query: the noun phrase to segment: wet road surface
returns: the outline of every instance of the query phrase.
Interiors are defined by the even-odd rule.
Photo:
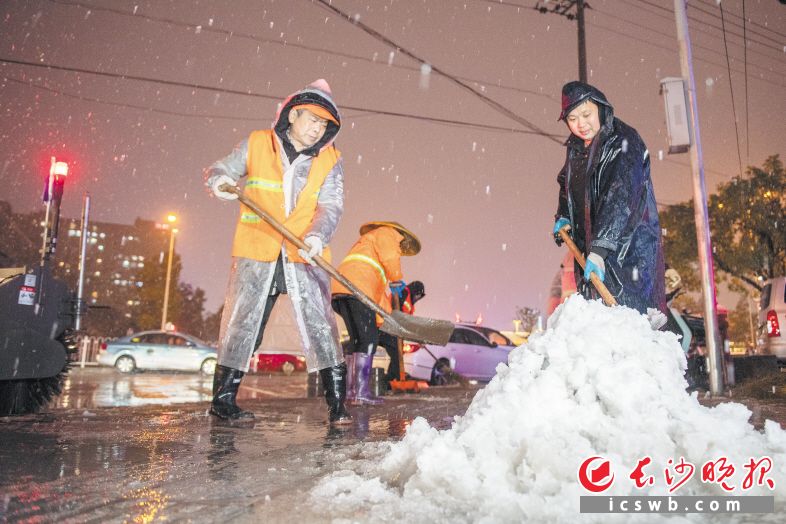
[[[320,478],[340,468],[346,460],[364,452],[364,443],[398,440],[415,416],[423,416],[436,428],[449,428],[454,416],[463,414],[477,389],[433,388],[426,393],[391,396],[383,406],[353,408],[354,424],[341,429],[328,427],[324,398],[308,398],[307,375],[250,375],[243,381],[239,403],[258,417],[252,425],[236,426],[216,422],[207,412],[212,381],[199,375],[152,373],[122,375],[111,369],[73,370],[63,394],[42,414],[0,419],[0,521],[55,522],[150,522],[162,520],[212,522],[226,520],[256,522],[330,522],[330,517],[307,505],[307,493]]]
[[[113,369],[88,368],[72,370],[64,392],[43,414],[0,419],[0,522],[130,522],[179,521],[212,522],[330,522],[332,517],[309,504],[308,493],[321,478],[344,468],[349,460],[363,457],[401,438],[409,422],[421,415],[435,428],[449,428],[455,415],[463,414],[478,388],[443,387],[416,394],[388,396],[384,405],[352,409],[354,420],[350,427],[330,429],[326,422],[326,407],[323,398],[308,397],[308,379],[303,373],[287,377],[281,374],[247,375],[242,384],[239,403],[258,417],[252,425],[234,426],[217,422],[207,414],[212,379],[195,374],[158,373],[120,374]],[[754,411],[750,421],[760,428],[767,417],[786,425],[786,408],[783,401],[733,400],[744,402]]]

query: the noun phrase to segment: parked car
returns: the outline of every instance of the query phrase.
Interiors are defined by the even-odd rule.
[[[305,357],[301,355],[295,355],[287,353],[269,353],[261,352],[253,355],[250,369],[256,372],[282,372],[286,375],[290,375],[294,372],[306,371],[306,364]]]
[[[762,343],[762,349],[765,354],[771,354],[776,356],[781,366],[786,365],[786,328],[786,277],[776,277],[765,282],[761,293],[759,314],[758,318]]]
[[[440,368],[446,360],[454,371],[465,378],[483,381],[490,381],[496,373],[496,368],[499,363],[507,363],[509,352],[515,348],[514,343],[499,331],[491,328],[472,324],[457,324],[447,345],[443,346],[429,344],[425,345],[409,342],[404,343],[404,371],[414,378],[429,381],[439,374]]]
[[[138,370],[164,370],[197,371],[207,375],[214,374],[217,361],[217,350],[193,336],[177,332],[147,331],[126,336],[102,345],[97,358],[98,364],[106,366],[113,366],[122,373],[128,373]]]

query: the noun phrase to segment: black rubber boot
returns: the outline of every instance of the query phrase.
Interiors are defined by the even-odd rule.
[[[328,407],[329,417],[330,424],[348,424],[352,422],[352,418],[345,405],[346,395],[346,383],[347,367],[345,362],[341,364],[319,370],[320,376],[325,392],[325,396]]]
[[[210,410],[211,414],[225,420],[252,420],[255,418],[252,412],[242,410],[237,406],[236,399],[238,391],[244,372],[217,364],[214,376],[213,389],[213,398]]]

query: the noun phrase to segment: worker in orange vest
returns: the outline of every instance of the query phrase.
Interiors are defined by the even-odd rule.
[[[330,261],[329,242],[334,234],[343,211],[343,170],[340,152],[332,145],[340,129],[341,119],[327,82],[321,79],[288,97],[282,104],[272,129],[255,131],[238,145],[231,154],[206,169],[206,184],[216,197],[226,200],[237,199],[237,194],[220,190],[223,184],[236,185],[241,178],[245,178],[244,195],[280,222],[308,246],[308,250],[299,250],[246,206],[241,205],[232,251],[232,268],[222,316],[218,347],[218,365],[215,372],[210,413],[222,419],[254,419],[253,413],[238,408],[236,399],[241,380],[248,368],[251,355],[261,342],[266,324],[279,293],[287,293],[291,298],[309,371],[319,371],[325,390],[330,423],[350,423],[351,417],[345,406],[347,369],[338,342],[338,329],[330,304],[330,280],[327,273],[315,265],[312,257],[319,255]]]
[[[415,234],[397,222],[376,221],[364,224],[360,229],[360,237],[339,266],[338,271],[385,311],[391,313],[391,293],[401,294],[405,286],[400,263],[400,256],[412,256],[420,251],[420,242]],[[334,280],[332,286],[333,308],[344,320],[350,339],[350,352],[347,356],[349,367],[349,388],[348,397],[351,403],[359,405],[382,403],[381,399],[372,396],[370,389],[370,373],[374,354],[379,341],[379,326],[383,325],[382,319],[350,293],[348,289]]]

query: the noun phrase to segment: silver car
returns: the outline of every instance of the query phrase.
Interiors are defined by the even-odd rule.
[[[404,343],[404,371],[414,378],[429,381],[434,383],[440,374],[440,369],[443,363],[448,363],[454,371],[465,378],[481,381],[490,381],[496,373],[496,368],[499,363],[508,363],[508,354],[516,347],[510,339],[495,329],[471,324],[457,324],[447,345],[441,346],[429,344],[425,345],[408,342]]]
[[[764,352],[776,356],[781,365],[786,365],[786,277],[778,277],[767,281],[762,289],[760,302],[759,321]]]
[[[136,370],[164,370],[197,371],[207,375],[214,374],[217,361],[217,350],[192,336],[177,332],[147,331],[119,338],[103,345],[97,357],[98,364],[109,366],[113,366],[121,372],[130,373]]]

